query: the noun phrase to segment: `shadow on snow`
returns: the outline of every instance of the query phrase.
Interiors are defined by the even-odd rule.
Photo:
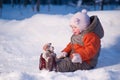
[[[98,63],[97,67],[99,68],[102,67],[109,66],[113,65],[120,64],[120,38],[119,36],[116,40],[116,43],[112,46],[109,48],[102,48],[101,51]]]

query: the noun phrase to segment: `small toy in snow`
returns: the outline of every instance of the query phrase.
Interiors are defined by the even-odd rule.
[[[40,70],[45,69],[49,70],[50,71],[54,70],[52,69],[55,68],[56,64],[55,65],[56,61],[55,63],[56,54],[54,52],[54,48],[51,43],[48,43],[44,45],[43,48],[44,51],[40,56],[39,68]]]

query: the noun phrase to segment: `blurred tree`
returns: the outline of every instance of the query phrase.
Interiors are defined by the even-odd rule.
[[[12,7],[16,6],[14,5],[17,4],[19,3],[19,0],[10,0],[11,4]]]
[[[29,0],[33,11],[34,11],[35,5],[35,0]]]
[[[11,4],[13,8],[15,4],[17,4],[21,5],[25,7],[28,5],[26,4],[30,4],[32,8],[33,12],[35,9],[38,13],[40,10],[40,4],[44,5],[48,5],[48,11],[50,11],[50,4],[55,5],[53,4],[58,5],[62,5],[60,4],[64,5],[68,5],[73,7],[77,7],[77,9],[85,8],[89,9],[89,5],[95,6],[94,7],[95,10],[96,8],[100,10],[103,10],[105,5],[109,6],[107,5],[111,6],[111,4],[115,4],[113,5],[117,7],[120,5],[120,0],[3,0],[3,3]]]
[[[3,4],[3,0],[0,0],[0,18],[2,16],[2,12]]]
[[[13,3],[18,4],[19,2],[19,0],[15,0],[15,2]]]
[[[11,0],[11,6],[14,7],[14,0]]]
[[[81,7],[83,0],[78,0],[77,5],[77,7]]]
[[[28,3],[28,0],[23,0],[24,4],[23,2],[24,7],[26,7]]]
[[[120,1],[120,0],[115,0],[116,2],[116,6],[118,6]]]
[[[40,0],[37,0],[36,3],[36,9],[38,13],[40,10]]]
[[[50,8],[51,0],[47,0],[48,4],[48,11],[50,11]]]
[[[95,0],[95,6],[98,5],[100,10],[103,10],[104,8],[104,0]]]
[[[51,4],[66,4],[72,1],[74,3],[78,2],[78,0],[50,0],[51,2]],[[3,1],[3,3],[5,3],[9,4],[7,3],[11,4],[11,1],[15,3],[16,4],[22,0],[4,0]],[[96,0],[94,0],[83,0],[83,4],[89,4],[94,3],[92,2]],[[120,0],[110,0],[104,0],[104,2],[108,2],[109,1],[112,5],[112,3],[116,4],[114,3],[117,1],[120,3]],[[41,4],[47,4],[47,0],[40,0],[41,2]],[[27,3],[29,3],[29,0],[27,0]],[[23,0],[24,1],[26,0]],[[36,3],[36,0],[35,1]]]

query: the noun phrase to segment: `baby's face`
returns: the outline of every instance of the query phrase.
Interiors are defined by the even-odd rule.
[[[73,34],[75,35],[79,35],[80,33],[80,28],[75,26],[71,26]]]

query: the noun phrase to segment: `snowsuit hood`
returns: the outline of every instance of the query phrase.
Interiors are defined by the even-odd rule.
[[[104,35],[104,31],[100,21],[97,16],[91,16],[90,18],[90,22],[91,22],[89,26],[88,25],[87,29],[82,33],[85,34],[89,32],[93,32],[97,34],[100,38],[100,39],[103,38]]]
[[[104,36],[104,31],[100,21],[97,16],[91,16],[90,19],[91,24],[90,22],[90,24],[87,28],[81,35],[84,35],[88,33],[93,32],[96,34],[97,34],[97,37],[98,35],[101,40]],[[97,65],[98,59],[100,53],[101,47],[100,47],[97,53],[90,61],[90,65],[94,67]],[[82,43],[83,45],[85,44],[83,43]],[[82,38],[83,38],[83,37],[82,36]]]

